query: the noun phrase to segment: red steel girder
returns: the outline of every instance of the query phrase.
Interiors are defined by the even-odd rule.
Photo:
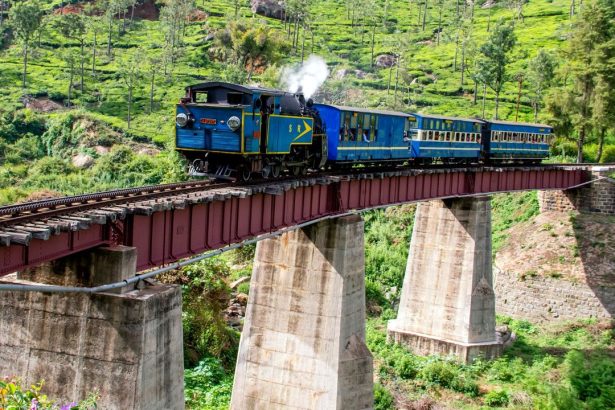
[[[123,244],[137,247],[137,268],[142,270],[174,262],[188,256],[219,248],[251,238],[330,215],[416,201],[534,189],[567,189],[588,181],[589,175],[584,169],[561,168],[542,168],[467,170],[445,169],[388,176],[386,173],[336,180],[288,189],[274,194],[257,193],[243,197],[234,196],[205,203],[192,204],[181,208],[163,210],[147,215],[128,214],[126,218],[122,235],[116,238],[112,234],[112,225],[91,225],[88,229],[51,236],[48,240],[33,239],[28,246],[13,244],[0,248],[1,275],[60,258],[90,248],[119,241]]]

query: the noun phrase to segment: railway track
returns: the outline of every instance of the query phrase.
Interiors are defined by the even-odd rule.
[[[290,181],[296,182],[305,179],[336,177],[355,177],[359,174],[374,174],[401,171],[409,169],[391,166],[384,166],[373,168],[356,168],[333,171],[299,177],[290,176],[274,179],[264,179],[245,182],[216,182],[212,180],[194,181],[120,189],[102,192],[34,201],[0,207],[0,230],[12,230],[29,232],[35,236],[43,229],[41,224],[43,220],[46,227],[55,223],[61,229],[87,219],[100,221],[113,214],[125,215],[131,204],[147,201],[156,201],[171,197],[182,196],[193,193],[202,193],[213,189],[254,187],[260,185],[273,185]],[[596,164],[543,164],[527,166],[509,165],[486,166],[482,165],[465,165],[461,166],[438,164],[411,169],[411,170],[422,171],[449,169],[485,169],[522,167],[551,168],[566,166],[581,168]]]

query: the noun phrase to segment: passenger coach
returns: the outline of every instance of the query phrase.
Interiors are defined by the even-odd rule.
[[[498,161],[515,160],[522,160],[532,162],[539,162],[544,158],[549,157],[549,147],[552,137],[553,128],[547,125],[509,122],[492,120],[486,123],[485,132],[485,137],[490,139],[490,143],[487,148],[487,156],[492,160]]]
[[[411,125],[409,137],[411,144],[411,158],[418,158],[433,159],[438,158],[450,162],[454,162],[460,159],[465,160],[478,160],[481,156],[481,142],[483,121],[475,119],[468,119],[434,115],[413,114],[408,118]]]
[[[328,161],[340,162],[404,160],[409,158],[409,143],[404,140],[404,136],[410,129],[409,115],[401,112],[386,111],[322,104],[315,104],[314,108],[318,111],[325,127],[328,144]]]

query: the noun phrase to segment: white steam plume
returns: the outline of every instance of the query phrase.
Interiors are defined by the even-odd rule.
[[[315,55],[310,55],[308,59],[300,66],[286,67],[282,70],[281,77],[281,81],[288,91],[294,93],[302,91],[306,99],[310,98],[326,80],[329,74],[329,70],[326,63],[323,58]]]

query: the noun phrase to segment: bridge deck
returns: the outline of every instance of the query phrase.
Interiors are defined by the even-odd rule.
[[[569,189],[588,181],[590,177],[587,166],[548,165],[533,167],[494,167],[405,170],[336,176],[310,177],[292,181],[273,181],[238,187],[227,186],[206,188],[181,194],[123,203],[100,207],[92,206],[73,214],[65,214],[39,220],[30,220],[19,225],[3,224],[0,228],[0,276],[63,257],[87,249],[106,244],[120,244],[137,247],[138,269],[142,270],[171,263],[188,256],[219,248],[264,234],[332,215],[417,201],[525,190]]]

